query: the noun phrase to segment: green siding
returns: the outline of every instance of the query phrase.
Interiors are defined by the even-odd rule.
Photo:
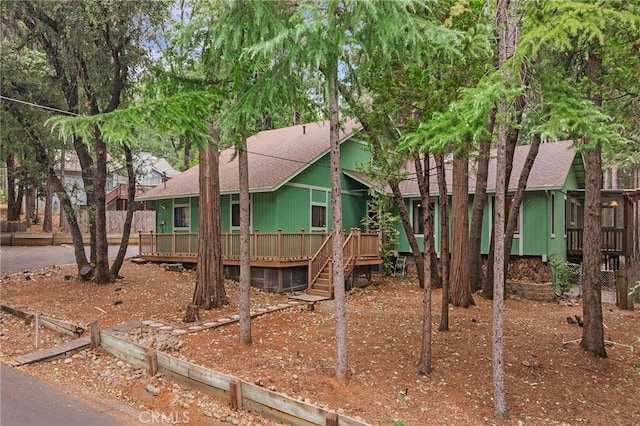
[[[554,257],[558,258],[562,260],[566,260],[566,251],[565,222],[565,195],[560,191],[553,191],[554,196],[555,214],[555,231],[552,236],[550,228],[549,230],[547,251],[549,258]],[[552,198],[550,194],[549,199],[548,215],[550,218],[552,213],[551,202]]]
[[[220,212],[221,222],[221,228],[222,232],[226,232],[230,231],[231,227],[231,195],[227,194],[221,195],[220,204],[221,214]]]
[[[191,232],[196,232],[199,228],[199,197],[190,197],[190,211],[191,217],[190,228]]]
[[[293,178],[290,182],[306,185],[328,188],[330,187],[330,179],[329,156],[328,153],[315,163],[306,168],[303,172]]]
[[[173,233],[173,200],[169,199],[157,201],[156,206],[156,231],[159,233]]]
[[[312,192],[312,202],[325,203],[329,204],[328,203],[329,197],[327,190],[319,190],[313,189]]]
[[[521,208],[521,214],[522,222],[520,225],[520,238],[522,238],[523,250],[523,255],[531,255],[540,256],[546,253],[549,231],[548,197],[544,191],[537,191],[526,193]],[[519,248],[515,245],[520,242],[514,238],[514,246],[512,251],[512,255],[519,255]]]
[[[311,209],[310,196],[311,191],[307,188],[284,186],[278,190],[274,197],[277,197],[277,204],[274,199],[274,203],[278,205],[274,210],[270,212],[273,222],[285,232],[298,232],[302,229],[309,232],[311,223],[310,216]],[[265,228],[264,232],[274,232],[277,228],[268,230]],[[264,216],[264,212],[260,215]]]
[[[277,222],[278,212],[277,198],[275,193],[256,193],[252,195],[252,229],[262,232],[275,232],[278,228],[282,228],[286,232],[283,226]]]
[[[361,169],[359,166],[370,163],[370,157],[367,145],[359,142],[354,138],[352,138],[342,143],[341,148],[341,164],[344,169],[355,170]]]
[[[357,228],[364,229],[361,222],[366,215],[366,204],[365,197],[353,195],[342,195],[342,209],[343,229],[348,230],[352,228]]]

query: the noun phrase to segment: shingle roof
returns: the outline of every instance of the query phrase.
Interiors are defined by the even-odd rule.
[[[273,191],[299,173],[320,157],[329,151],[329,120],[261,132],[248,138],[247,145],[249,168],[249,186],[251,192]],[[144,199],[161,198],[170,198],[178,196],[190,196],[198,194],[199,166],[195,166],[144,194]],[[220,188],[222,193],[239,192],[238,164],[232,147],[221,153],[219,166]],[[341,141],[352,134],[361,127],[356,120],[348,119],[342,127],[340,134]]]
[[[527,189],[559,189],[564,185],[567,178],[576,154],[572,141],[542,143],[527,182]],[[514,154],[513,167],[509,183],[509,190],[515,190],[530,146],[516,146]],[[420,196],[413,163],[409,162],[407,166],[408,177],[399,185],[404,196]],[[487,184],[487,192],[491,193],[495,192],[496,171],[497,167],[496,150],[492,149]],[[469,172],[469,193],[475,192],[476,178],[476,169],[474,161],[470,161]],[[431,161],[430,186],[431,193],[437,193],[437,179],[435,174],[433,161]],[[446,168],[446,178],[448,185],[448,192],[451,193],[452,177],[452,166],[450,162]]]

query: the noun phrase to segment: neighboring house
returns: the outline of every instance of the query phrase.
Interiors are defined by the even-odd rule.
[[[136,200],[144,195],[151,189],[166,182],[179,174],[165,159],[156,157],[148,152],[141,152],[134,155],[133,159],[136,178]],[[126,210],[128,197],[128,177],[125,165],[116,163],[109,170],[109,174],[106,187],[107,192],[106,196],[107,210]]]
[[[136,172],[136,198],[151,188],[158,185],[179,174],[165,159],[159,159],[146,152],[134,153],[134,168]],[[73,205],[81,208],[87,205],[87,199],[82,178],[82,171],[77,154],[73,151],[64,151],[64,162],[62,158],[62,151],[58,151],[54,169],[61,178]],[[108,210],[126,210],[127,184],[126,168],[109,157],[107,168],[107,178],[106,185]],[[60,203],[58,197],[54,193],[53,202],[54,213],[60,213]]]
[[[269,290],[278,291],[304,288],[316,277],[309,277],[309,263],[326,241],[331,222],[331,188],[329,158],[329,121],[323,121],[280,129],[263,131],[247,139],[250,197],[250,227],[252,235],[252,254],[253,260],[252,283]],[[152,250],[146,257],[166,258],[167,250],[183,254],[195,261],[199,212],[199,166],[195,166],[162,185],[148,191],[140,200],[155,202],[157,241],[140,251]],[[238,162],[232,147],[221,153],[219,167],[224,260],[227,273],[232,276],[237,275],[239,262],[237,250],[239,227],[239,182]],[[345,172],[342,177],[343,226],[348,233],[353,228],[361,228],[362,219],[367,216],[368,187]],[[358,139],[359,123],[348,119],[341,131],[341,160],[344,171],[357,169],[358,164],[370,161],[366,142]],[[373,264],[379,263],[376,235],[363,235],[360,231],[354,239],[374,241],[369,245]],[[171,241],[165,239],[170,234],[176,235]],[[184,256],[176,256],[176,260],[185,260]],[[361,244],[359,255],[365,249]]]

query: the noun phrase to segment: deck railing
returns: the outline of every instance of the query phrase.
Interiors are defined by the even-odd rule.
[[[280,231],[274,233],[265,233],[255,232],[250,235],[250,254],[252,260],[276,261],[310,260],[326,242],[329,235],[324,233],[307,233],[303,231],[296,233],[287,233]],[[198,248],[198,233],[160,233],[149,232],[139,234],[139,250],[140,256],[163,257],[197,258]],[[359,232],[353,237],[354,255],[358,253],[361,258],[379,258],[377,234],[363,234]],[[240,256],[239,243],[239,234],[226,232],[222,236],[221,247],[224,260],[239,260]],[[331,254],[331,247],[327,243],[325,252],[319,255],[326,258]]]
[[[601,231],[601,252],[611,253],[626,254],[627,252],[625,233],[625,229],[621,228],[603,227]],[[569,253],[574,252],[581,252],[583,249],[583,228],[576,228],[574,229],[567,229],[567,250]]]
[[[296,233],[287,233],[279,231],[275,233],[265,233],[255,232],[250,235],[250,255],[252,261],[265,262],[286,262],[309,261],[310,268],[309,273],[311,279],[320,272],[330,258],[332,253],[331,234],[319,233],[307,233],[303,231]],[[165,258],[180,261],[196,261],[198,252],[198,233],[170,233],[158,234],[153,232],[139,233],[139,255],[157,260]],[[348,238],[345,234],[345,259],[362,259],[366,260],[379,259],[378,242],[378,234],[364,234],[355,228]],[[221,247],[223,260],[234,263],[240,260],[239,239],[239,233],[222,233]]]

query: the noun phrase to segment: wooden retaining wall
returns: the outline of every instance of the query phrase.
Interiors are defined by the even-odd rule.
[[[506,281],[506,291],[508,295],[514,295],[526,299],[535,301],[548,302],[553,301],[555,296],[552,284],[550,283],[538,283],[514,281]]]
[[[223,373],[218,372],[180,359],[165,353],[153,350],[119,337],[111,330],[102,330],[100,334],[100,346],[108,353],[133,365],[145,368],[152,374],[158,372],[178,383],[204,391],[218,398],[227,400],[233,409],[246,409],[281,422],[298,425],[321,425],[362,426],[366,423],[337,413],[264,388]]]

